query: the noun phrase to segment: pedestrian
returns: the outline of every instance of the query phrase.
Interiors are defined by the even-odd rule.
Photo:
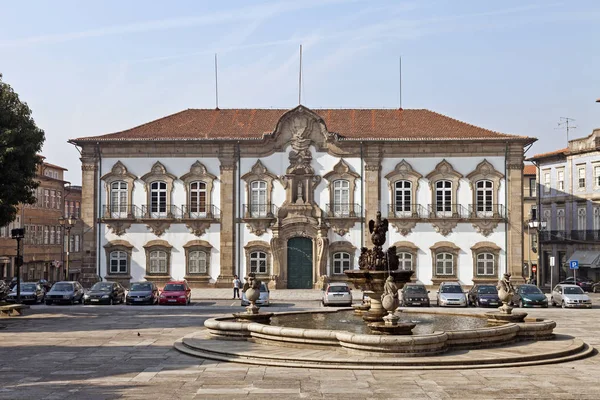
[[[234,275],[233,284],[233,299],[235,299],[237,295],[238,300],[240,297],[239,291],[241,286],[241,281],[237,275]]]

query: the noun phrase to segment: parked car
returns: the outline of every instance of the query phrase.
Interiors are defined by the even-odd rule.
[[[460,283],[456,282],[442,282],[436,294],[436,300],[438,306],[455,306],[466,307],[468,306],[467,299],[466,295]]]
[[[584,293],[583,289],[577,285],[559,284],[554,287],[554,288],[551,294],[551,303],[554,307],[559,305],[564,308],[592,308],[592,302],[588,295]]]
[[[76,281],[62,281],[54,284],[49,292],[46,293],[45,300],[45,304],[48,305],[55,303],[62,303],[75,304],[76,302],[83,303],[84,290],[80,283]]]
[[[44,301],[45,293],[44,289],[38,283],[34,282],[25,282],[20,284],[20,297],[22,303],[31,303],[35,304]],[[17,303],[17,288],[15,287],[9,294],[6,299],[7,301]]]
[[[104,281],[95,283],[89,291],[84,294],[84,304],[107,304],[111,305],[125,302],[125,290],[122,285],[117,282]]]
[[[430,307],[429,292],[423,284],[419,283],[406,283],[402,289],[400,299],[400,306],[423,306]]]
[[[269,306],[270,304],[270,292],[266,283],[262,282],[261,281],[260,292],[260,296],[255,303],[259,306]],[[247,298],[245,292],[242,292],[241,301],[241,306],[248,306],[250,303]]]
[[[472,306],[481,307],[491,307],[498,306],[500,302],[498,295],[498,291],[495,285],[487,284],[476,284],[471,288],[467,294],[468,305]]]
[[[564,280],[558,283],[560,284],[575,285],[576,285],[580,287],[586,292],[591,292],[593,287],[594,283],[593,281],[586,278],[577,278],[569,277]]]
[[[172,304],[180,304],[187,305],[191,303],[191,290],[187,283],[184,279],[183,281],[171,281],[166,284],[161,292],[159,296],[159,305]]]
[[[517,287],[513,299],[513,304],[519,307],[541,307],[548,308],[548,300],[546,296],[537,286],[530,284],[524,284]]]
[[[11,290],[9,284],[2,280],[0,280],[0,301],[4,300],[7,297]]]
[[[592,287],[592,292],[595,293],[599,293],[600,291],[600,282],[596,282]]]
[[[329,283],[323,292],[322,303],[323,306],[329,306],[333,305],[342,306],[352,306],[352,298],[351,289],[346,282],[334,282],[333,283]]]
[[[149,305],[157,304],[159,300],[159,291],[155,283],[149,282],[138,282],[136,283],[132,283],[126,297],[126,304],[151,304]]]

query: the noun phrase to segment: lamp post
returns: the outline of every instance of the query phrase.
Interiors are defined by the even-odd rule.
[[[16,286],[17,290],[17,303],[21,303],[20,290],[20,268],[23,263],[23,258],[21,254],[21,250],[20,241],[24,238],[25,230],[22,228],[11,229],[11,235],[13,239],[17,240],[17,253],[15,258],[16,272],[17,282]]]
[[[75,218],[70,216],[64,217],[59,218],[59,222],[62,227],[67,231],[66,255],[65,270],[65,280],[69,280],[69,266],[70,244],[70,234],[71,228],[76,224]]]

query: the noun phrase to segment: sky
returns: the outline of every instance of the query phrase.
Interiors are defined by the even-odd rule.
[[[75,184],[82,182],[78,150],[67,139],[99,135],[127,129],[188,108],[215,108],[214,54],[218,54],[219,108],[292,108],[298,105],[299,45],[303,46],[302,104],[310,108],[396,108],[400,107],[399,58],[402,58],[402,107],[429,109],[491,130],[539,138],[526,156],[566,147],[566,130],[558,126],[561,117],[574,118],[570,139],[587,136],[600,124],[600,56],[600,2],[594,0],[482,1],[441,0],[397,1],[386,0],[162,1],[141,0],[84,2],[77,0],[34,1],[4,1],[0,10],[0,73],[32,110],[36,124],[47,132],[43,153],[49,162],[67,167],[66,179]]]

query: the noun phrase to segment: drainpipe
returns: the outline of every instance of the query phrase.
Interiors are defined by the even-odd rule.
[[[240,227],[241,219],[241,182],[241,160],[240,147],[240,143],[238,140],[237,145],[237,163],[238,181],[237,192],[238,196],[238,201],[237,208],[238,212],[236,217],[237,227],[237,257],[236,263],[238,268],[236,269],[238,277],[240,276],[241,268],[241,225]]]
[[[506,209],[505,228],[505,273],[509,272],[508,271],[508,251],[507,253],[508,245],[508,188],[509,190],[508,181],[507,169],[508,159],[508,142],[506,142],[505,147],[505,164],[504,168],[505,184],[505,205]]]
[[[101,272],[101,257],[100,259],[101,243],[100,233],[101,227],[100,218],[102,210],[101,209],[102,205],[100,199],[101,201],[101,181],[100,177],[102,173],[102,157],[99,142],[96,142],[96,149],[98,157],[98,161],[99,165],[96,173],[97,185],[97,193],[95,197],[97,202],[96,213],[97,234],[96,232],[97,256],[97,275],[101,282],[102,281]]]
[[[365,203],[364,198],[364,170],[363,147],[363,143],[361,140],[360,146],[361,168],[361,228],[360,232],[361,244],[361,250],[364,245],[364,221],[365,217],[364,204]]]

